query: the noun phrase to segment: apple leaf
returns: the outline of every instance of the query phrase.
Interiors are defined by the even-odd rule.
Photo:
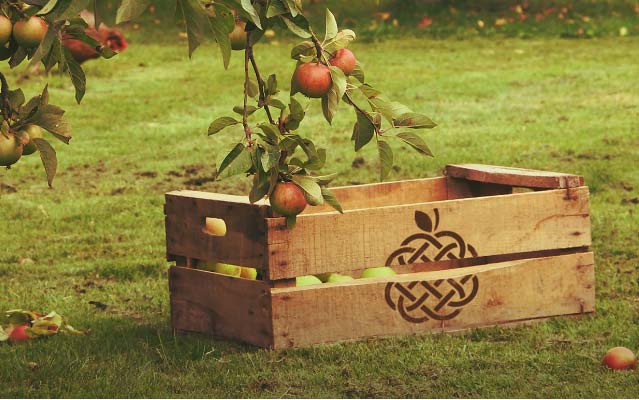
[[[336,36],[338,32],[338,28],[336,20],[334,16],[328,8],[326,8],[326,19],[325,38],[325,42],[332,39]]]
[[[325,42],[323,47],[327,52],[332,53],[339,49],[344,48],[348,46],[350,42],[355,40],[356,36],[355,32],[349,29],[345,29],[338,32],[334,37],[329,40]]]
[[[321,187],[321,193],[324,200],[324,201],[332,207],[339,212],[343,214],[343,210],[341,205],[340,203],[332,191],[325,187]]]
[[[309,38],[313,35],[309,32],[309,27],[308,23],[305,19],[298,19],[294,20],[284,15],[280,15],[281,20],[285,23],[288,29],[294,34],[304,39]],[[298,25],[300,22],[303,26]]]
[[[314,44],[310,41],[305,41],[292,48],[291,52],[291,59],[299,60],[301,56],[312,56],[316,55],[316,50]]]
[[[323,113],[327,121],[331,124],[333,118],[336,113],[339,102],[346,90],[347,84],[346,76],[344,74],[337,66],[330,66],[330,73],[332,82],[330,90],[326,95],[322,97],[322,105]]]
[[[241,5],[244,10],[249,15],[252,22],[262,31],[262,27],[259,15],[253,4],[254,3],[250,0],[241,0]]]
[[[419,152],[421,154],[427,156],[434,157],[431,151],[427,145],[421,137],[412,132],[402,132],[396,135],[396,136]]]
[[[234,17],[228,8],[217,4],[215,7],[216,16],[210,19],[210,22],[213,34],[221,53],[223,61],[224,68],[227,69],[230,63],[231,51],[231,45],[229,35],[234,26]]]
[[[245,150],[244,144],[238,142],[234,147],[226,156],[221,163],[216,175],[216,178],[220,176],[226,169],[232,165]],[[246,171],[248,167],[243,171],[239,171],[239,173]],[[231,175],[226,175],[229,176]]]
[[[220,117],[211,123],[208,129],[208,135],[212,135],[217,133],[229,126],[235,125],[240,123],[240,122],[231,117]]]
[[[354,140],[355,144],[355,151],[358,151],[367,144],[368,144],[373,137],[375,133],[375,127],[367,117],[356,110],[357,117],[357,121],[354,126],[352,139]]]
[[[127,22],[140,16],[150,5],[152,0],[122,0],[121,4],[117,11],[116,18],[116,24],[120,24],[124,22]]]
[[[360,83],[364,83],[365,81],[365,74],[363,69],[359,61],[357,61],[355,67],[351,73],[351,76],[357,79]]]
[[[39,152],[47,177],[49,187],[52,187],[52,183],[57,171],[57,160],[56,153],[54,149],[45,139],[39,138],[33,138],[32,140],[36,147]]]
[[[391,148],[388,143],[382,140],[378,140],[378,151],[380,162],[380,181],[382,181],[387,177],[391,170],[393,165],[393,153]]]
[[[191,57],[196,48],[202,43],[206,32],[210,32],[212,28],[210,20],[202,4],[199,0],[178,0],[178,4],[181,11],[185,22],[189,49],[189,57]]]
[[[323,204],[324,200],[322,196],[322,191],[319,185],[312,177],[304,175],[293,175],[292,179],[294,183],[302,189],[305,195],[307,202],[311,205],[318,205]]]
[[[403,127],[416,129],[425,128],[433,128],[438,125],[425,115],[418,113],[410,112],[406,112],[408,113],[403,113],[398,116],[393,118],[392,122],[394,127]]]
[[[284,14],[289,13],[288,9],[281,0],[271,0],[270,4],[268,6],[266,17],[269,18]]]
[[[270,74],[267,80],[266,87],[266,93],[264,93],[268,96],[277,94],[279,92],[277,82],[277,78],[275,74]]]

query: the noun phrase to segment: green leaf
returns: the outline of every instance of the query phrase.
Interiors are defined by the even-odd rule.
[[[257,97],[259,94],[259,88],[257,84],[250,79],[248,81],[248,95],[253,98]]]
[[[298,25],[297,22],[284,15],[279,16],[291,32],[298,36],[302,38],[309,38],[312,36],[309,30],[308,23],[304,24],[307,26],[303,27]]]
[[[229,126],[235,125],[240,123],[240,122],[231,117],[220,117],[211,123],[208,129],[208,135],[212,135],[217,133]]]
[[[336,210],[343,214],[343,211],[342,207],[340,203],[332,191],[325,187],[321,187],[321,193],[323,198],[325,202],[331,206]]]
[[[372,106],[384,116],[389,122],[393,123],[398,116],[405,114],[413,112],[406,106],[398,102],[391,101],[391,102],[386,101],[379,97],[369,102],[370,102]]]
[[[279,129],[275,126],[269,123],[262,123],[258,125],[258,127],[266,136],[271,144],[276,144],[278,143],[281,136]]]
[[[86,77],[79,63],[76,61],[68,48],[64,46],[62,46],[63,55],[64,63],[71,79],[73,85],[75,89],[75,98],[78,104],[80,103],[85,94],[86,88]]]
[[[186,27],[189,51],[189,57],[191,57],[196,48],[201,44],[205,36],[205,34],[211,32],[212,29],[211,22],[202,4],[199,0],[178,0],[178,4],[182,12]]]
[[[23,105],[25,101],[25,97],[23,91],[19,88],[15,90],[10,90],[8,94],[8,99],[11,109],[15,110],[19,109],[19,107]]]
[[[380,181],[382,181],[387,177],[391,170],[393,165],[393,153],[391,148],[386,141],[378,140],[378,151],[380,162]]]
[[[360,83],[364,83],[365,81],[365,74],[360,63],[358,62],[357,61],[355,67],[351,73],[351,76],[357,79]]]
[[[284,3],[287,7],[292,16],[295,17],[301,13],[302,9],[302,0],[284,0]]]
[[[265,172],[261,162],[263,151],[261,148],[257,147],[252,151],[252,161],[255,172],[253,179],[253,184],[249,196],[249,201],[253,203],[260,200],[269,193],[270,185],[270,175]]]
[[[356,35],[355,32],[349,29],[344,29],[336,34],[332,39],[325,42],[323,46],[324,50],[330,53],[334,53],[336,50],[347,47],[350,43],[356,39]]]
[[[326,18],[325,39],[323,40],[327,41],[332,39],[335,38],[338,32],[338,28],[337,23],[334,16],[328,8],[326,8]]]
[[[419,152],[419,153],[424,155],[433,157],[433,154],[427,145],[421,137],[412,132],[402,132],[396,135],[396,136]]]
[[[262,31],[262,27],[259,15],[253,4],[251,0],[241,0],[241,5],[243,9],[247,12],[250,17],[251,21]]]
[[[266,15],[267,18],[271,18],[280,15],[288,13],[289,11],[285,4],[280,0],[271,0],[271,2],[268,7]]]
[[[245,152],[245,146],[241,143],[237,143],[234,147],[227,155],[223,160],[216,174],[216,178],[220,176],[227,168],[233,164],[236,159],[243,153]]]
[[[266,95],[273,95],[278,93],[279,92],[277,83],[277,79],[275,74],[270,74],[267,80],[266,87]]]
[[[293,175],[292,181],[302,189],[309,204],[314,205],[318,205],[323,204],[323,200],[321,188],[319,185],[312,177],[304,175]]]
[[[363,147],[370,142],[373,137],[375,133],[375,127],[367,117],[358,111],[356,111],[357,117],[357,121],[353,129],[353,139],[355,143],[355,151],[359,151]]]
[[[280,150],[276,148],[267,149],[262,156],[261,161],[262,165],[267,172],[273,168],[278,166],[281,154]]]
[[[231,56],[231,45],[229,36],[229,32],[234,28],[234,18],[231,12],[225,6],[215,5],[216,17],[210,18],[210,22],[213,34],[221,53],[223,61],[224,69],[228,68]]]
[[[277,108],[281,110],[286,108],[286,105],[281,101],[277,99],[269,97],[268,102],[267,100],[267,105]]]
[[[259,109],[255,106],[251,105],[247,105],[247,115],[251,115]],[[234,106],[233,109],[233,111],[241,115],[243,115],[244,110],[243,106]]]
[[[409,113],[404,113],[394,118],[392,122],[394,127],[404,127],[416,129],[425,128],[433,128],[438,125],[426,116],[420,113],[408,112]]]
[[[138,17],[148,8],[152,0],[122,0],[121,4],[117,11],[116,18],[116,24],[121,24],[121,23],[129,21]]]
[[[299,60],[301,56],[316,56],[316,50],[313,42],[309,41],[304,41],[294,47],[291,51],[291,59]]]
[[[56,153],[54,149],[45,139],[39,138],[33,138],[32,140],[36,147],[39,152],[47,177],[49,187],[52,187],[52,183],[57,171],[57,160]]]
[[[327,121],[331,123],[333,118],[336,113],[339,102],[346,90],[347,84],[346,76],[344,74],[337,66],[330,66],[330,73],[332,81],[331,87],[327,95],[322,98],[322,107],[324,115]]]
[[[286,217],[286,222],[288,231],[289,230],[293,230],[296,225],[296,215],[292,215],[294,216],[290,216]]]

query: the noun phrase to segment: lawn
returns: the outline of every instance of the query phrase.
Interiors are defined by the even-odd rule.
[[[239,133],[206,137],[207,124],[241,102],[241,56],[235,53],[230,71],[223,72],[217,50],[207,45],[188,62],[185,43],[174,39],[163,45],[133,40],[130,49],[112,60],[87,64],[88,90],[82,106],[73,105],[73,90],[67,78],[50,77],[51,101],[66,107],[75,133],[70,146],[55,142],[61,164],[53,190],[48,189],[40,161],[32,156],[0,174],[0,310],[22,308],[61,312],[77,327],[92,330],[86,337],[60,336],[19,346],[0,345],[0,397],[559,397],[639,397],[638,372],[612,373],[599,364],[605,350],[616,345],[639,349],[639,244],[636,233],[639,222],[639,71],[636,54],[639,38],[580,40],[550,39],[446,40],[409,39],[355,44],[352,49],[365,64],[369,81],[395,99],[431,116],[440,126],[423,135],[437,157],[420,158],[394,147],[399,163],[389,180],[436,176],[446,163],[484,163],[582,173],[591,189],[593,233],[597,280],[597,314],[577,320],[560,318],[528,327],[482,329],[464,333],[381,339],[275,352],[202,336],[175,336],[170,328],[164,240],[163,193],[182,188],[245,194],[249,182],[241,177],[213,183],[210,178]],[[350,140],[352,116],[343,108],[331,127],[322,120],[319,102],[314,102],[305,133],[329,147],[330,172],[339,172],[335,185],[375,182],[378,164],[373,146],[354,154]],[[283,83],[295,64],[283,61],[292,43],[257,47],[256,51],[262,72],[276,72]],[[28,96],[36,94],[45,85],[43,77],[32,77],[23,84]],[[13,71],[8,76],[12,84],[21,71]],[[105,303],[105,310],[89,302]]]

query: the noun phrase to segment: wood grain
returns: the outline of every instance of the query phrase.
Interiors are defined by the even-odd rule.
[[[437,231],[453,232],[461,237],[466,246],[471,245],[480,256],[486,256],[578,247],[591,245],[588,194],[586,186],[572,190],[571,198],[566,198],[566,190],[553,190],[497,196],[472,198],[347,211],[343,215],[332,213],[300,215],[294,230],[287,230],[284,218],[267,218],[268,262],[267,279],[274,280],[319,273],[349,271],[356,269],[385,265],[390,255],[400,248],[418,246],[417,242],[402,244],[409,236],[424,233],[415,223],[416,212],[424,213],[434,218],[436,208],[440,216]],[[444,240],[452,240],[449,235]]]
[[[507,167],[476,164],[467,164],[455,165],[451,164],[446,166],[445,173],[449,177],[489,183],[521,187],[553,189],[564,188],[573,188],[583,186],[584,182],[583,177],[575,175],[553,172]]]
[[[441,271],[401,275],[387,278],[358,280],[344,283],[296,288],[272,289],[272,309],[274,341],[274,348],[297,347],[320,343],[369,337],[414,334],[464,329],[553,316],[589,313],[595,310],[594,282],[594,260],[592,252],[509,262]],[[415,281],[423,281],[433,285],[440,279],[458,280],[468,275],[473,275],[477,278],[478,288],[476,295],[453,319],[442,321],[431,319],[419,323],[409,322],[398,311],[391,308],[385,298],[386,285],[393,282],[409,283]],[[445,306],[438,311],[445,314],[455,311],[456,307]]]
[[[191,268],[171,267],[169,271],[169,285],[171,296],[171,315],[172,327],[177,330],[199,332],[241,341],[264,347],[272,347],[272,334],[270,288],[265,282],[231,277]]]
[[[165,217],[167,252],[169,259],[174,259],[179,256],[211,261],[217,261],[260,269],[264,268],[266,247],[265,217],[272,215],[270,207],[266,202],[252,204],[244,197],[189,191],[179,191],[166,193]],[[228,233],[224,236],[212,236],[203,231],[206,217],[224,219]]]

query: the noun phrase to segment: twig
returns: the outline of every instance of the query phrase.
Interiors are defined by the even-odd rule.
[[[250,37],[250,32],[247,32],[246,44],[244,62],[245,81],[244,82],[244,92],[242,122],[246,138],[248,143],[248,147],[252,147],[252,143],[251,134],[250,128],[248,124],[248,114],[247,107],[248,99],[249,77],[249,55],[251,48],[249,43]]]
[[[251,63],[258,83],[259,93],[259,98],[260,104],[262,104],[266,113],[270,123],[274,125],[277,125],[274,120],[270,111],[269,107],[266,103],[266,97],[264,87],[265,89],[265,83],[260,74],[256,61],[254,57],[253,50],[252,46],[246,48],[249,49],[249,59]]]
[[[5,121],[6,119],[7,123],[10,117],[9,92],[9,86],[4,74],[0,72],[0,80],[1,84],[0,88],[1,106],[2,111]]]

